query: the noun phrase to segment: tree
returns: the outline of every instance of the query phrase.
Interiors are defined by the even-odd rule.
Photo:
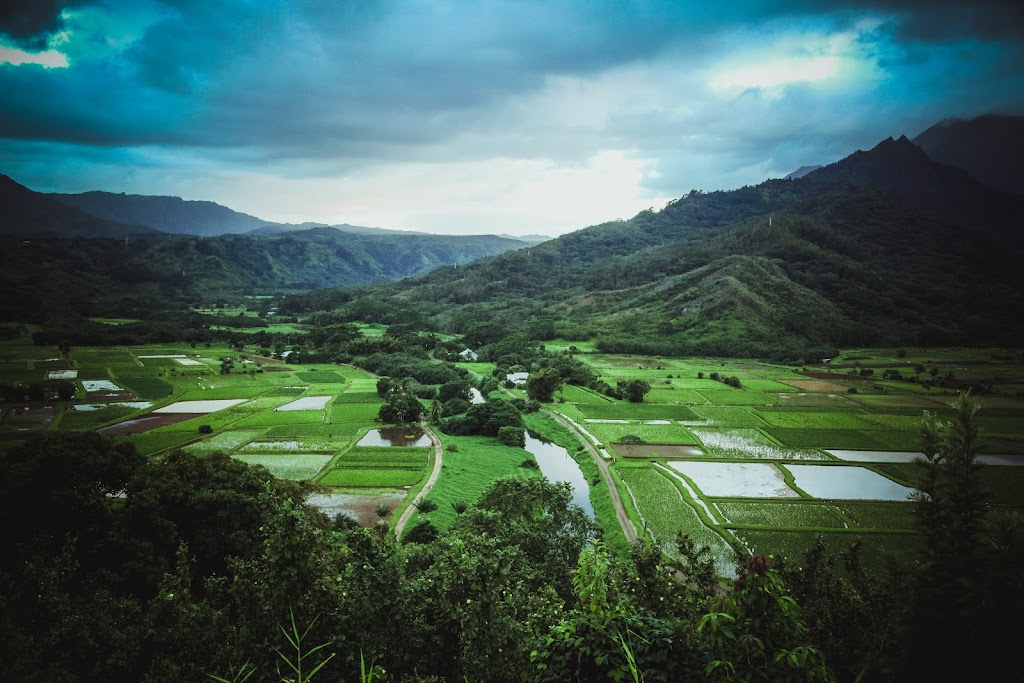
[[[630,379],[617,382],[617,385],[620,391],[629,402],[638,403],[642,402],[645,396],[651,389],[651,385],[646,381],[639,379]]]
[[[442,403],[446,403],[451,400],[458,399],[465,401],[470,401],[471,395],[469,382],[462,380],[453,380],[444,383],[439,388],[437,394],[437,399]]]
[[[551,403],[554,399],[554,393],[560,389],[562,384],[561,376],[558,371],[552,368],[548,368],[532,373],[527,379],[525,389],[528,397],[533,400],[543,403]]]
[[[800,617],[797,603],[786,591],[780,575],[763,556],[756,554],[749,557],[746,569],[740,576],[731,595],[716,604],[716,610],[702,617],[698,631],[707,649],[707,662],[704,672],[706,679],[732,681],[835,681],[835,676],[826,664],[824,654],[805,642],[806,628]]]
[[[62,401],[70,401],[75,397],[77,389],[74,383],[69,381],[62,381],[57,384],[57,390],[58,398]]]
[[[386,403],[380,407],[377,419],[382,422],[395,425],[415,423],[419,421],[423,413],[423,406],[416,397],[403,391],[394,391],[388,395]]]
[[[980,430],[976,414],[981,405],[968,393],[962,393],[949,405],[954,411],[953,420],[945,425],[926,412],[922,428],[923,472],[914,495],[915,510],[924,545],[922,569],[917,578],[907,626],[906,671],[919,675],[988,677],[1007,663],[1013,640],[1024,630],[1019,624],[996,634],[989,626],[994,615],[992,606],[999,604],[997,612],[1018,611],[1023,600],[1020,579],[1001,576],[996,568],[1010,556],[1006,545],[995,542],[980,469],[984,466],[975,461]],[[988,653],[985,657],[975,657],[981,651]]]
[[[524,430],[525,426],[519,412],[511,402],[503,399],[493,399],[481,404],[470,405],[464,416],[460,417],[452,417],[442,420],[440,427],[445,433],[453,435],[477,435],[497,437],[501,428],[509,426]]]

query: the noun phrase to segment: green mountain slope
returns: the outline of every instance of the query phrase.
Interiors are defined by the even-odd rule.
[[[691,193],[658,212],[645,211],[632,219],[591,227],[531,248],[458,269],[443,268],[421,278],[359,291],[324,291],[293,298],[285,309],[295,312],[337,308],[354,319],[395,322],[421,318],[442,332],[479,334],[481,327],[524,331],[535,338],[595,339],[606,350],[672,354],[715,354],[793,357],[828,353],[833,345],[1015,343],[1024,336],[1024,326],[1015,311],[1024,310],[1024,278],[1020,266],[1024,253],[1018,220],[1024,203],[983,186],[961,170],[935,164],[907,140],[891,140],[796,180],[776,180],[730,192]]]
[[[291,234],[257,237],[234,235],[210,238],[172,236],[123,240],[56,238],[30,241],[10,240],[2,244],[8,265],[0,274],[0,285],[8,294],[0,304],[0,316],[7,320],[39,320],[55,310],[69,309],[96,313],[114,311],[123,300],[151,300],[154,304],[205,300],[222,295],[268,291],[300,291],[331,286],[380,282],[420,274],[446,264],[460,264],[524,246],[519,242],[489,236],[456,238],[432,235],[356,235],[325,228]]]

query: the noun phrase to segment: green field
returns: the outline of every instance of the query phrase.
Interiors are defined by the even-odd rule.
[[[834,460],[823,449],[917,451],[922,410],[947,418],[955,389],[879,379],[883,369],[907,369],[917,362],[989,381],[994,373],[1009,373],[981,398],[982,453],[1024,452],[1024,401],[1013,396],[1014,387],[1024,390],[1017,365],[991,362],[987,352],[956,349],[909,349],[904,360],[885,350],[845,352],[829,366],[804,369],[758,361],[655,358],[592,353],[592,345],[577,343],[595,374],[609,384],[641,378],[653,386],[641,404],[614,399],[587,388],[565,385],[548,408],[574,418],[608,448],[611,472],[635,525],[669,546],[680,530],[713,547],[722,562],[741,546],[796,558],[820,538],[838,551],[860,538],[866,561],[881,562],[888,552],[912,547],[917,540],[911,503],[790,498],[710,498],[690,492],[661,466],[674,459],[730,465]],[[0,343],[0,382],[15,383],[42,381],[50,369],[76,369],[80,379],[108,379],[156,408],[181,400],[244,399],[239,405],[135,435],[118,437],[154,457],[180,446],[202,457],[219,450],[290,479],[312,479],[322,485],[360,491],[384,489],[415,493],[431,469],[432,448],[357,447],[352,444],[373,427],[382,402],[376,391],[377,376],[352,366],[325,362],[308,365],[245,365],[254,371],[219,374],[219,357],[232,356],[239,370],[241,353],[220,342],[198,350],[184,343],[104,348],[76,347],[64,358],[55,347],[37,347],[24,335]],[[431,513],[413,512],[408,528],[427,518],[444,532],[458,517],[452,503],[472,503],[496,478],[540,475],[522,464],[533,457],[522,449],[506,447],[489,438],[440,436],[446,446],[439,480],[427,497],[440,507]],[[595,463],[570,432],[543,412],[525,416],[530,428],[565,447],[579,463],[590,485],[595,514],[605,530],[618,528],[610,496]],[[995,509],[1020,510],[1024,505],[1024,467],[984,467],[985,498]],[[120,406],[80,412],[58,404],[52,424],[31,425],[32,429],[88,430],[148,413]],[[615,444],[630,435],[650,444],[695,445],[705,452],[664,457],[648,454],[620,457]],[[7,413],[0,425],[0,448],[12,446],[35,433]],[[912,487],[918,467],[912,464],[873,463],[864,466]],[[333,397],[324,410],[278,411],[274,409],[303,395]],[[141,359],[137,356],[202,353],[204,366],[183,366],[173,359]],[[741,390],[707,378],[712,371],[741,378]],[[859,392],[828,391],[828,371]],[[459,363],[478,376],[490,376],[493,363]],[[876,371],[870,380],[842,379],[862,367]],[[613,534],[605,533],[617,552],[629,551]],[[371,334],[383,334],[384,326],[363,326]],[[784,383],[796,380],[810,383],[801,388]],[[79,381],[78,401],[87,403]]]
[[[696,415],[689,407],[682,406],[646,403],[637,403],[619,402],[610,404],[606,403],[581,405],[577,407],[587,418],[604,419],[659,420],[696,420]]]
[[[636,423],[624,424],[612,424],[588,423],[586,427],[588,431],[597,436],[605,443],[616,443],[628,436],[638,437],[646,443],[691,445],[699,443],[698,439],[687,428],[676,425],[653,425]]]
[[[707,527],[698,514],[680,491],[670,480],[651,468],[620,468],[619,473],[626,485],[641,515],[644,526],[653,537],[671,551],[675,546],[675,538],[678,533],[686,534],[700,544],[708,546],[716,560],[720,571],[730,571],[737,553],[720,533]]]
[[[327,486],[343,488],[390,488],[415,485],[424,475],[424,471],[415,469],[359,468],[336,468],[330,470],[320,479],[320,483]]]
[[[456,502],[473,503],[493,481],[510,476],[540,476],[539,470],[521,467],[524,460],[532,460],[532,456],[522,449],[504,446],[489,438],[483,437],[456,437],[440,434],[444,447],[443,465],[439,479],[427,498],[438,504],[438,510],[426,514],[415,511],[406,528],[411,530],[422,518],[428,518],[440,530],[447,530],[457,515],[452,505]]]

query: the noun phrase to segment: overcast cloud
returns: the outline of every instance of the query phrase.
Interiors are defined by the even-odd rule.
[[[499,1],[291,1],[112,0],[108,1],[6,3],[0,13],[0,171],[39,191],[79,192],[93,189],[211,200],[271,220],[362,224],[440,232],[560,233],[661,205],[693,189],[727,189],[784,175],[802,165],[830,162],[891,135],[915,135],[944,117],[1024,112],[1024,17],[1016,2],[732,2],[728,3]]]

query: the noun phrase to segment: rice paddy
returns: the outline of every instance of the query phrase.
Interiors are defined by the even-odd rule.
[[[641,404],[617,400],[585,388],[566,385],[550,407],[577,421],[599,446],[618,480],[634,526],[671,548],[679,531],[709,545],[726,566],[735,552],[753,548],[778,555],[800,553],[820,537],[839,550],[860,538],[870,558],[916,543],[912,506],[905,498],[917,476],[918,434],[923,409],[947,419],[954,391],[908,383],[849,380],[849,367],[801,369],[764,363],[697,359],[657,359],[597,354],[589,346],[580,357],[608,384],[636,377],[653,386]],[[46,429],[96,430],[133,443],[144,454],[156,456],[179,447],[202,457],[220,450],[241,461],[265,466],[276,476],[311,481],[357,497],[390,496],[396,507],[423,482],[433,462],[429,438],[408,429],[386,435],[375,420],[382,403],[373,374],[342,364],[297,365],[241,363],[238,351],[220,343],[198,353],[186,344],[163,344],[140,347],[76,348],[65,358],[55,347],[35,347],[28,338],[0,347],[0,381],[12,383],[64,378],[77,383],[77,401],[6,406],[0,424],[0,447],[7,447]],[[460,452],[445,452],[441,478],[431,496],[443,506],[429,517],[416,511],[410,524],[428,517],[444,530],[456,517],[452,503],[471,502],[496,478],[509,475],[540,476],[520,466],[529,454],[483,437],[442,437]],[[1024,500],[1024,448],[1024,402],[1010,393],[982,396],[982,475],[990,504],[1018,510]],[[711,371],[739,377],[743,387],[737,389],[709,379]],[[959,350],[924,350],[941,356],[953,367]],[[234,357],[237,370],[220,375],[222,357]],[[464,364],[482,377],[490,374],[493,364]],[[975,360],[961,365],[984,377]],[[592,491],[605,486],[587,475]]]
[[[297,453],[288,455],[274,454],[243,454],[231,456],[250,465],[259,465],[265,467],[276,477],[281,479],[300,480],[312,479],[330,460],[332,456],[312,453]]]
[[[670,461],[667,465],[692,480],[702,493],[711,497],[771,498],[797,497],[800,495],[788,487],[784,475],[773,463],[729,463],[694,461],[690,462]]]
[[[881,562],[886,554],[903,551],[916,542],[913,507],[908,498],[917,475],[913,460],[920,457],[919,433],[922,409],[937,412],[942,420],[950,418],[946,404],[956,396],[953,389],[922,395],[922,387],[907,382],[863,382],[842,367],[804,370],[764,363],[726,363],[701,359],[657,359],[589,353],[580,356],[609,385],[626,378],[644,379],[653,386],[641,405],[596,399],[584,392],[563,393],[564,403],[553,407],[576,421],[611,450],[612,467],[629,490],[632,525],[666,543],[683,527],[695,537],[710,531],[741,549],[799,557],[820,538],[837,551],[860,539],[866,561]],[[985,396],[979,421],[983,428],[982,453],[978,456],[991,504],[1021,506],[1024,497],[1024,457],[1024,401],[1006,396]],[[739,377],[742,387],[738,389],[708,379],[711,371]],[[685,406],[693,416],[681,417],[671,411]],[[698,518],[701,530],[679,520]],[[693,451],[678,452],[688,440]]]

